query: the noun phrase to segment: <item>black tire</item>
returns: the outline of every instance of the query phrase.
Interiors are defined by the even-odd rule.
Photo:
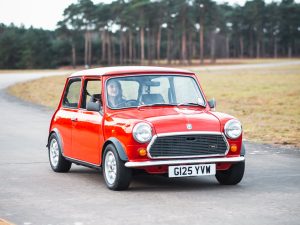
[[[234,164],[232,164],[230,168],[228,170],[222,171],[217,171],[215,176],[219,183],[223,185],[235,185],[239,183],[242,179],[244,174],[245,168],[245,161]]]
[[[48,146],[48,154],[50,165],[53,171],[58,172],[67,172],[70,170],[72,163],[64,158],[61,152],[61,147],[56,134],[54,133],[53,132],[50,136]],[[57,163],[54,163],[53,158],[50,153],[52,145],[54,144],[54,146],[56,142],[58,148],[57,159],[58,160]],[[51,158],[51,156],[52,157],[52,161]]]
[[[104,179],[106,184],[109,189],[114,190],[125,190],[129,187],[132,175],[132,170],[129,168],[125,167],[124,163],[120,158],[118,154],[114,145],[110,144],[105,148],[102,163],[102,170]],[[106,172],[107,167],[108,167],[106,163],[107,157],[111,156],[112,158],[112,154],[115,160],[115,165],[113,168],[116,168],[115,173],[111,172],[111,173],[115,174],[115,178],[114,179],[110,178],[109,173],[110,172]]]

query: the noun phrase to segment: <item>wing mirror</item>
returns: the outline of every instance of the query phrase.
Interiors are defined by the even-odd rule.
[[[208,103],[211,109],[214,111],[216,110],[216,100],[214,98],[210,100],[209,99]]]
[[[100,103],[94,102],[88,102],[87,105],[87,110],[90,111],[94,111],[99,112],[100,111],[102,107],[101,107]]]

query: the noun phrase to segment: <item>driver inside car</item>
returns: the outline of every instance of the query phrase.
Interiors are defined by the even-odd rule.
[[[117,108],[124,107],[126,102],[126,101],[122,96],[122,90],[120,82],[116,80],[112,79],[113,80],[109,80],[107,86],[107,90],[108,96],[107,94],[108,100],[108,105],[113,108]]]

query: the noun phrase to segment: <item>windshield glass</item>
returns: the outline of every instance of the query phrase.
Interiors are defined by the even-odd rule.
[[[189,105],[193,106],[198,105],[205,106],[205,102],[197,83],[192,77],[171,75],[140,75],[142,76],[118,77],[109,79],[106,83],[106,93],[108,106],[113,109],[144,106],[159,105]]]

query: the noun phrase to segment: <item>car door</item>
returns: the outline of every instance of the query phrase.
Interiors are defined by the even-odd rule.
[[[76,121],[73,126],[72,133],[72,150],[74,158],[79,160],[93,164],[100,165],[100,151],[102,147],[104,140],[102,132],[102,121],[103,119],[102,112],[88,111],[87,108],[87,103],[90,101],[96,102],[97,100],[101,105],[101,94],[102,84],[100,78],[94,78],[85,78],[83,83],[81,103],[80,108],[77,115]]]
[[[75,118],[77,117],[79,100],[80,98],[81,83],[81,79],[79,78],[73,78],[68,80],[66,86],[62,101],[61,106],[57,113],[55,118],[56,122],[56,127],[58,130],[62,139],[63,154],[68,157],[73,157],[72,150],[72,130]]]

